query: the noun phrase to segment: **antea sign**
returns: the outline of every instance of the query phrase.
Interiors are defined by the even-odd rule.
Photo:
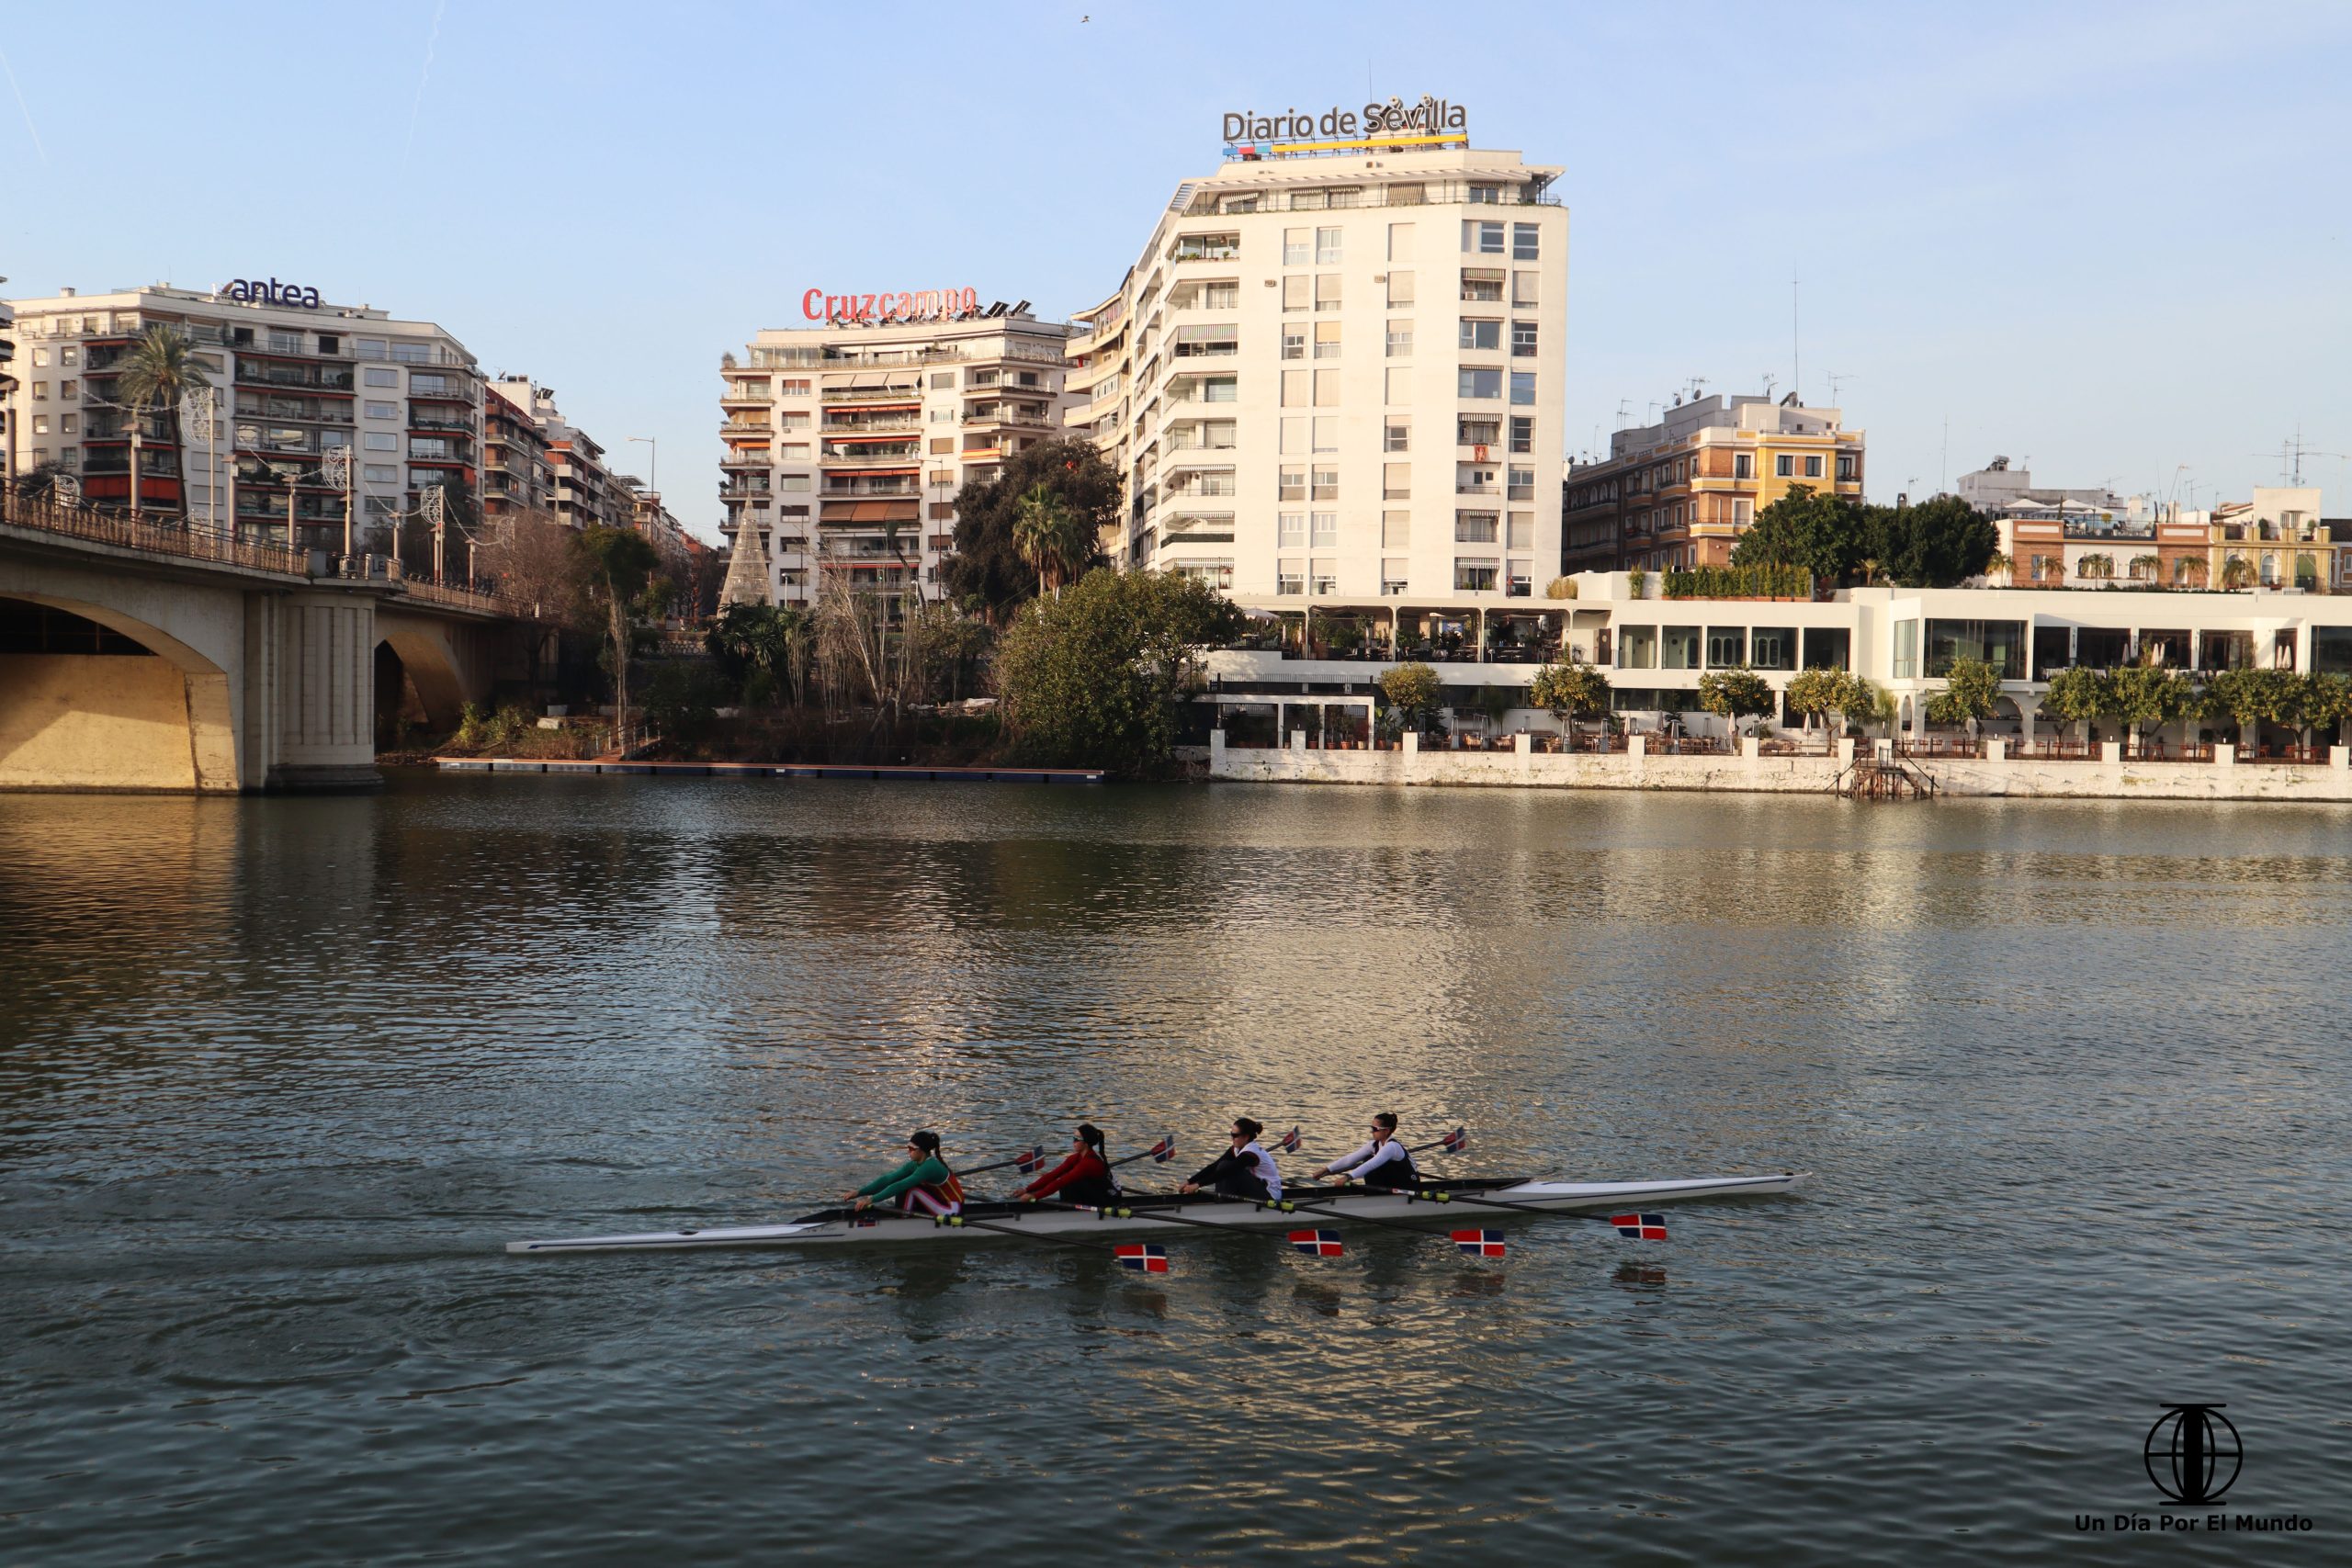
[[[274,276],[265,280],[233,279],[219,287],[215,291],[220,297],[248,302],[275,304],[313,310],[322,309],[322,296],[315,287],[281,284]]]

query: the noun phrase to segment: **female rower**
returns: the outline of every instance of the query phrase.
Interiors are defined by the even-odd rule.
[[[902,1211],[941,1215],[960,1212],[965,1197],[959,1182],[940,1154],[941,1141],[936,1132],[920,1130],[910,1134],[907,1142],[908,1160],[899,1168],[841,1197],[854,1200],[854,1209],[863,1211],[877,1203],[896,1202]]]
[[[1384,1111],[1373,1117],[1370,1141],[1311,1174],[1309,1179],[1333,1176],[1340,1185],[1358,1180],[1368,1188],[1392,1190],[1418,1188],[1421,1181],[1409,1152],[1395,1136],[1398,1119],[1392,1113]]]
[[[1104,1150],[1104,1134],[1091,1123],[1080,1123],[1073,1136],[1070,1154],[1058,1165],[1012,1193],[1014,1201],[1028,1201],[1057,1196],[1062,1201],[1098,1208],[1114,1201],[1118,1194]]]
[[[1207,1186],[1222,1196],[1261,1201],[1281,1199],[1283,1183],[1273,1158],[1256,1141],[1262,1130],[1261,1123],[1248,1117],[1237,1117],[1230,1136],[1232,1146],[1179,1189],[1189,1195]]]

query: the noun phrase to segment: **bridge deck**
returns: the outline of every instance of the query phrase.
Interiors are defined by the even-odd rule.
[[[979,766],[900,766],[857,764],[797,764],[668,762],[435,757],[435,766],[458,772],[758,777],[929,782],[984,782],[1080,784],[1102,784],[1106,776],[1102,770]]]

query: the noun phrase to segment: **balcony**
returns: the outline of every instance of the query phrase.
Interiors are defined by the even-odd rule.
[[[470,436],[475,433],[472,421],[453,419],[442,415],[413,412],[408,420],[406,427],[410,432],[433,431],[457,433]]]
[[[311,390],[349,392],[355,389],[355,373],[349,369],[328,366],[289,365],[267,362],[254,363],[240,359],[234,376],[235,384],[297,388]]]
[[[918,497],[922,488],[912,479],[888,480],[876,479],[829,481],[821,494],[828,500],[881,497]]]
[[[922,456],[918,443],[873,442],[842,445],[829,442],[823,444],[820,455],[822,462],[828,466],[884,464],[906,467],[918,461]]]
[[[473,400],[473,391],[469,386],[457,383],[434,384],[420,378],[412,378],[408,392],[412,400],[458,401],[470,404]]]
[[[922,395],[920,385],[882,388],[822,388],[819,393],[820,400],[825,407],[890,402],[919,405]]]
[[[919,432],[922,427],[922,421],[911,415],[876,418],[861,417],[841,420],[827,417],[820,426],[820,434],[823,435],[876,434],[892,432]]]
[[[774,427],[764,422],[755,422],[729,420],[721,424],[720,433],[723,438],[753,437],[769,437],[775,434]]]
[[[773,454],[763,448],[754,449],[731,449],[721,460],[721,468],[766,468],[772,466],[774,461]]]

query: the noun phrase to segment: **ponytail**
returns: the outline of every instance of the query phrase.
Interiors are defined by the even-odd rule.
[[[1095,1156],[1107,1168],[1109,1164],[1105,1145],[1105,1137],[1102,1130],[1090,1123],[1081,1122],[1076,1129],[1077,1135],[1090,1147]]]

